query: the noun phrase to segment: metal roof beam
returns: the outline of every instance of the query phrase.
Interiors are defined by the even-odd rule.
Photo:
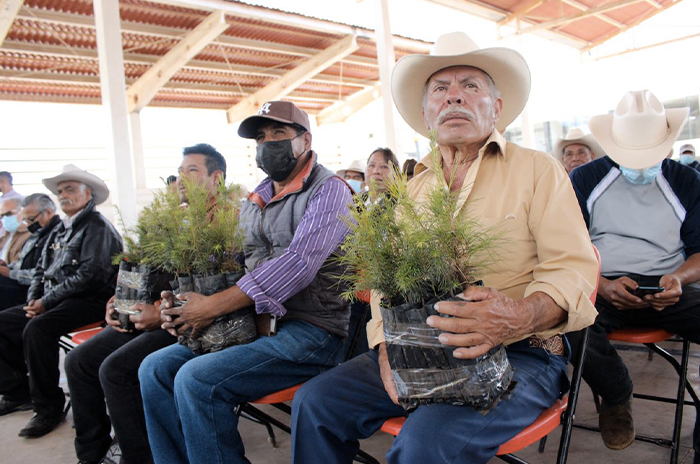
[[[14,20],[23,4],[24,0],[0,0],[0,45],[2,44]]]
[[[311,77],[317,74],[349,54],[358,49],[355,35],[349,35],[316,55],[300,64],[292,70],[230,108],[227,112],[227,116],[229,123],[238,121],[251,114],[255,113],[262,103],[281,98],[288,94]]]
[[[350,116],[378,98],[381,94],[380,85],[372,88],[368,88],[353,95],[346,100],[337,103],[323,110],[316,116],[317,124],[319,125],[343,122]]]
[[[223,12],[212,13],[175,46],[154,65],[145,72],[127,91],[127,104],[129,113],[138,112],[149,103],[159,90],[181,67],[195,56],[214,39],[228,28]]]
[[[599,19],[618,28],[622,28],[626,25],[604,14],[597,13],[593,15]],[[575,0],[562,0],[563,2],[580,10],[584,11],[588,9],[589,7]]]
[[[548,21],[545,21],[523,29],[518,29],[515,33],[519,35],[529,33],[543,29],[549,29],[561,26],[592,16],[596,14],[600,14],[627,6],[645,0],[617,0],[617,1],[602,5],[597,7]]]
[[[513,12],[497,22],[498,25],[501,26],[506,24],[513,20],[520,20],[529,12],[545,3],[546,0],[536,0],[532,1],[528,1],[522,2],[516,6]]]

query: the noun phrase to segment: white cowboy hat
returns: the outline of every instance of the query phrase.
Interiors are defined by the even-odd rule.
[[[42,183],[54,194],[57,195],[58,184],[67,181],[74,181],[83,183],[90,187],[92,191],[94,205],[98,205],[106,201],[109,195],[109,189],[103,180],[96,176],[71,164],[63,166],[61,173],[54,177],[42,179]]]
[[[427,137],[429,133],[422,116],[421,107],[425,84],[432,75],[443,69],[454,66],[471,66],[482,70],[492,78],[501,95],[503,106],[495,128],[502,132],[521,113],[528,99],[531,83],[531,75],[527,64],[522,56],[515,50],[500,47],[482,49],[463,32],[454,32],[440,36],[435,43],[429,55],[415,54],[402,57],[396,64],[393,71],[391,89],[394,102],[400,114],[415,131]]]
[[[618,104],[613,114],[608,114],[593,116],[589,122],[589,128],[608,156],[620,165],[632,169],[641,169],[652,166],[666,158],[689,114],[689,108],[665,109],[656,96],[648,90],[627,92]]]
[[[347,171],[352,171],[360,173],[364,179],[364,174],[366,166],[364,161],[360,160],[353,160],[347,168],[337,171],[337,176],[344,177]]]
[[[604,156],[604,151],[595,139],[591,134],[587,134],[580,128],[573,128],[569,130],[564,138],[559,138],[555,144],[553,151],[553,156],[560,161],[562,161],[563,153],[567,146],[574,144],[579,144],[587,146],[596,157],[600,157]]]

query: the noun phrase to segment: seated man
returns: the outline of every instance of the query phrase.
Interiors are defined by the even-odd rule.
[[[596,307],[600,313],[591,329],[582,377],[602,399],[599,421],[603,441],[610,449],[623,449],[633,442],[635,434],[631,410],[632,381],[623,361],[607,339],[607,333],[628,326],[660,328],[679,335],[696,343],[700,341],[700,270],[700,178],[695,171],[665,158],[687,118],[689,108],[665,109],[652,93],[647,90],[626,93],[614,113],[593,117],[588,126],[608,155],[579,168],[571,174],[571,179],[592,239],[603,260]],[[637,290],[639,286],[664,287],[647,293]]]
[[[485,269],[480,277],[486,287],[467,287],[462,296],[471,302],[438,302],[436,309],[455,318],[429,317],[426,323],[442,331],[439,341],[456,348],[454,357],[466,359],[479,357],[503,342],[518,381],[513,391],[485,416],[471,407],[442,404],[421,405],[411,413],[387,456],[388,463],[486,463],[499,447],[531,423],[546,408],[552,405],[567,387],[566,360],[561,333],[580,329],[592,323],[596,313],[589,299],[595,285],[597,263],[569,181],[552,156],[509,143],[499,133],[520,114],[529,94],[530,74],[524,59],[517,52],[503,48],[479,49],[465,34],[458,32],[440,36],[430,55],[408,55],[396,64],[392,78],[392,94],[400,113],[413,129],[425,136],[434,130],[443,165],[435,167],[428,156],[417,165],[407,193],[419,202],[425,202],[439,175],[453,180],[452,189],[459,194],[459,203],[487,227],[501,224],[504,236],[503,259]],[[373,435],[387,418],[404,415],[389,364],[378,305],[373,301],[373,315],[367,332],[371,348],[377,348],[307,382],[295,395],[292,420],[292,462],[311,463],[323,455],[323,462],[350,463],[359,447],[358,440]]]
[[[31,234],[19,219],[22,200],[18,198],[10,198],[0,202],[0,216],[2,225],[6,232],[0,239],[0,266],[5,266],[16,262],[19,258],[24,244],[29,238]]]
[[[235,286],[209,297],[189,292],[181,296],[188,302],[174,309],[172,295],[165,294],[161,305],[165,328],[173,332],[206,327],[218,316],[254,305],[256,312],[281,317],[275,336],[263,336],[248,344],[232,346],[220,351],[197,356],[184,345],[174,345],[147,356],[139,370],[148,434],[155,463],[245,462],[243,443],[237,430],[237,417],[231,410],[236,405],[300,383],[336,365],[342,358],[343,338],[348,335],[349,305],[340,298],[337,277],[342,271],[333,256],[348,231],[342,216],[347,215],[352,193],[344,181],[318,163],[311,146],[312,138],[307,114],[290,102],[272,101],[264,104],[257,115],[245,119],[239,126],[238,135],[257,141],[257,164],[268,176],[248,197],[240,213],[247,273]]]
[[[354,194],[360,193],[364,190],[365,182],[365,163],[360,160],[355,160],[345,169],[337,171],[338,176],[344,179],[351,187]]]
[[[700,163],[696,160],[695,155],[695,147],[691,144],[685,144],[680,147],[679,152],[679,162],[684,165],[692,168],[696,170],[700,171]]]
[[[159,304],[136,304],[133,308],[141,311],[140,315],[129,316],[136,326],[136,331],[126,331],[120,328],[119,322],[111,317],[115,310],[112,299],[107,305],[105,320],[111,326],[70,352],[66,358],[65,367],[73,408],[73,415],[76,432],[75,447],[80,463],[99,463],[109,448],[112,440],[110,433],[113,426],[121,452],[121,464],[154,462],[149,445],[138,376],[138,370],[144,358],[151,353],[174,343],[177,339],[161,328]],[[180,176],[186,176],[207,186],[212,196],[216,195],[219,183],[225,181],[226,163],[222,155],[207,143],[184,148],[182,161],[178,171]],[[176,180],[181,201],[185,205],[188,201],[186,191]]]
[[[0,402],[0,416],[25,408],[30,402],[36,414],[19,434],[23,437],[39,437],[51,432],[64,418],[65,395],[59,384],[59,353],[58,340],[60,336],[84,325],[100,321],[104,314],[104,306],[115,290],[117,268],[111,264],[112,256],[120,252],[122,247],[121,238],[115,229],[94,207],[107,199],[109,191],[105,183],[96,176],[73,165],[66,165],[60,175],[42,180],[46,187],[58,197],[59,203],[66,216],[50,233],[30,286],[26,306],[15,306],[0,312],[0,393],[4,394]]]
[[[0,193],[3,193],[0,197],[0,201],[5,200],[12,198],[23,200],[24,196],[14,190],[13,185],[13,178],[11,173],[7,171],[0,171]],[[0,237],[4,236],[6,232],[4,226],[0,224]]]
[[[22,202],[22,209],[21,214],[22,222],[31,234],[23,246],[18,260],[8,266],[0,265],[0,310],[26,302],[27,292],[35,271],[36,266],[41,256],[50,231],[60,222],[59,216],[55,214],[56,207],[53,201],[46,194],[36,193],[25,198]]]
[[[604,155],[603,151],[591,134],[585,134],[581,128],[573,128],[568,131],[564,139],[560,138],[555,145],[553,152],[554,157],[558,159],[564,166],[567,173],[570,173],[576,168]]]

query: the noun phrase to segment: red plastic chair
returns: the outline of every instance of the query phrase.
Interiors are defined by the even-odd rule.
[[[524,460],[512,454],[525,448],[540,440],[540,450],[542,452],[546,436],[561,424],[563,428],[557,460],[557,464],[564,464],[567,459],[573,421],[579,390],[588,337],[588,327],[582,331],[581,341],[574,363],[574,369],[569,393],[557,401],[549,408],[543,411],[534,422],[507,442],[501,445],[496,454],[504,462],[519,464],[528,464]],[[395,417],[385,421],[380,430],[397,437],[406,419],[405,417]],[[597,278],[595,288],[590,298],[594,305],[598,286]],[[600,272],[600,257],[597,248],[593,247],[599,264],[598,275]]]
[[[690,341],[682,339],[681,363],[679,363],[672,354],[656,344],[671,339],[674,335],[662,329],[650,328],[624,328],[608,334],[608,339],[612,341],[643,344],[671,364],[679,377],[676,398],[670,398],[636,393],[632,394],[636,398],[653,401],[675,404],[675,412],[673,432],[670,440],[665,438],[636,435],[635,440],[642,441],[671,449],[670,464],[676,464],[678,460],[683,410],[684,405],[693,405],[696,410],[696,419],[700,413],[700,401],[697,394],[687,379],[687,370],[689,362]],[[599,431],[598,427],[576,424],[577,428]],[[599,397],[594,393],[594,400],[597,411],[599,408]],[[686,389],[691,397],[692,401],[685,400],[685,393]]]
[[[59,345],[61,349],[63,349],[66,354],[73,349],[101,331],[105,323],[102,321],[83,326],[70,333],[63,335],[59,340]]]

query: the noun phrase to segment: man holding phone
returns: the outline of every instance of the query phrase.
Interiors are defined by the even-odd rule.
[[[593,117],[589,124],[592,133],[608,155],[574,170],[570,177],[593,243],[599,250],[602,265],[596,307],[600,313],[590,331],[583,378],[602,399],[599,421],[603,441],[610,449],[624,449],[633,442],[635,434],[631,411],[632,382],[624,363],[606,337],[609,332],[629,326],[660,328],[679,335],[696,343],[700,342],[700,229],[700,177],[696,171],[665,158],[687,118],[688,108],[666,109],[650,91],[627,92],[613,113]]]

